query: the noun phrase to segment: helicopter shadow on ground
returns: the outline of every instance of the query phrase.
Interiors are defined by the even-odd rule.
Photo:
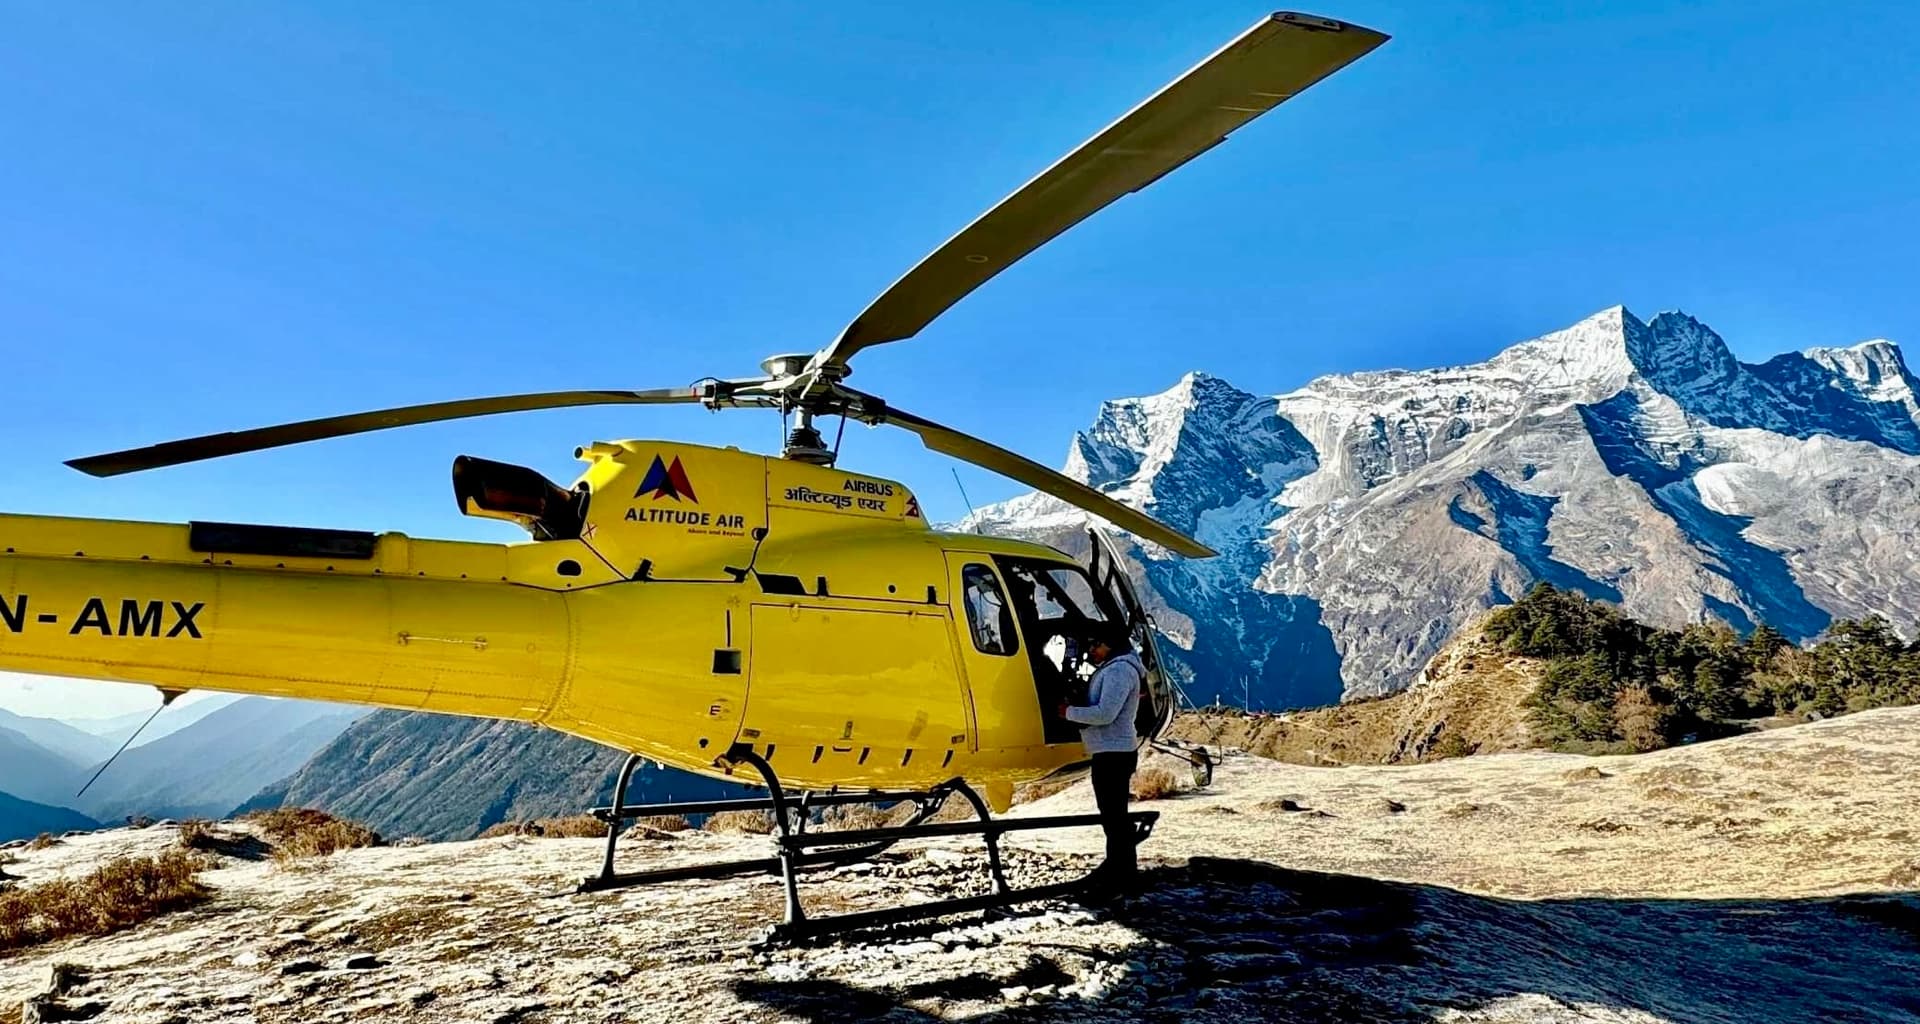
[[[935,1021],[934,1002],[997,1002],[1003,986],[1066,986],[1100,958],[1129,965],[1129,981],[1096,998],[1069,997],[984,1011],[973,1021],[1430,1021],[1444,1012],[1486,1010],[1498,1019],[1578,1019],[1552,1003],[1608,1020],[1655,1018],[1685,1024],[1920,1021],[1920,893],[1811,899],[1737,900],[1575,898],[1535,901],[1492,898],[1441,887],[1291,870],[1256,861],[1196,858],[1189,865],[1148,870],[1145,891],[1104,913],[1142,938],[1130,950],[1036,942],[1011,974],[967,973],[883,988],[835,980],[737,981],[737,997],[805,1021]],[[1502,1009],[1492,1005],[1514,997],[1529,999]],[[940,973],[938,960],[928,959],[928,975]],[[1014,963],[1003,946],[1000,966]]]

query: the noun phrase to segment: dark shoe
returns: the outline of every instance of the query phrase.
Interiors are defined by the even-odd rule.
[[[1103,864],[1084,879],[1076,901],[1088,906],[1107,906],[1125,899],[1135,893],[1138,887],[1137,872],[1111,867]]]

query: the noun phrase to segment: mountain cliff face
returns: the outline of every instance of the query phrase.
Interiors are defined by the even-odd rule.
[[[1757,366],[1738,362],[1711,328],[1680,312],[1643,321],[1618,306],[1472,366],[1327,376],[1280,397],[1258,397],[1197,373],[1157,396],[1109,402],[1069,447],[1065,472],[1198,535],[1223,557],[1189,562],[1136,542],[1130,548],[1137,579],[1150,590],[1190,699],[1282,708],[1398,691],[1464,622],[1544,581],[1619,603],[1630,616],[1665,626],[1717,617],[1743,629],[1764,619],[1796,639],[1815,635],[1835,616],[1883,615],[1905,630],[1920,619],[1920,385],[1889,341],[1782,355]],[[1032,537],[1075,551],[1086,516],[1045,495],[1027,495],[977,511],[961,527]]]

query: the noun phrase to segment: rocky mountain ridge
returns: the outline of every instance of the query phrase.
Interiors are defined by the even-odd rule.
[[[1223,553],[1219,559],[1189,562],[1134,542],[1131,566],[1163,620],[1170,654],[1195,704],[1245,693],[1254,708],[1298,707],[1401,690],[1464,622],[1544,581],[1619,603],[1633,617],[1665,626],[1717,617],[1743,629],[1764,620],[1798,640],[1816,635],[1831,618],[1879,614],[1910,630],[1920,615],[1920,386],[1895,345],[1884,339],[1742,363],[1705,323],[1673,311],[1644,322],[1619,305],[1471,366],[1329,375],[1279,397],[1259,397],[1197,372],[1157,396],[1110,401],[1069,446],[1065,472],[1194,533]],[[1054,499],[1032,493],[976,511],[959,528],[1026,536],[1075,550],[1086,516]]]
[[[1318,766],[1413,764],[1469,754],[1493,754],[1540,748],[1526,705],[1547,667],[1544,660],[1513,654],[1486,636],[1482,622],[1470,625],[1450,641],[1406,690],[1382,698],[1268,715],[1247,715],[1235,710],[1200,710],[1178,714],[1169,732],[1174,738],[1210,746],[1224,746],[1291,763]]]
[[[59,833],[71,830],[89,830],[99,827],[99,823],[68,808],[22,799],[0,790],[0,842],[37,836],[43,833]],[[0,883],[6,880],[6,872],[0,866]]]

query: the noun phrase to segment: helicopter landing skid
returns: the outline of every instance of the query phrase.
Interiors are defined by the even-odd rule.
[[[846,805],[915,803],[915,811],[905,824],[915,826],[938,811],[951,791],[870,791],[826,794],[804,793],[796,798],[774,788],[769,798],[761,798],[627,805],[624,797],[632,775],[643,760],[638,754],[629,757],[618,778],[613,806],[592,808],[589,814],[609,824],[606,850],[600,873],[581,880],[575,891],[582,893],[688,879],[709,879],[782,872],[782,859],[771,857],[691,865],[624,873],[614,870],[617,843],[626,822],[655,815],[682,815],[733,812],[772,812],[784,835],[795,819],[803,829],[812,809]],[[895,841],[867,843],[833,851],[833,857],[819,857],[809,862],[809,867],[854,862],[879,854]]]
[[[761,944],[790,944],[845,932],[990,910],[1074,895],[1085,890],[1091,876],[1064,883],[1015,889],[1006,882],[998,841],[1006,832],[1075,827],[1098,827],[1103,821],[1098,813],[1007,819],[993,819],[982,797],[959,778],[925,791],[787,795],[769,763],[743,744],[728,753],[728,760],[753,766],[762,776],[771,794],[764,799],[624,806],[625,787],[640,758],[630,758],[617,783],[614,805],[591,811],[610,825],[607,854],[600,874],[581,881],[578,893],[680,880],[776,873],[783,877],[786,898],[783,921],[767,929]],[[806,869],[865,860],[903,840],[979,834],[985,841],[992,892],[981,895],[827,916],[808,916],[799,896],[799,875]],[[617,839],[624,821],[653,814],[711,813],[732,810],[759,810],[775,812],[777,856],[618,874],[613,868]],[[903,825],[828,832],[807,832],[810,808],[856,804],[915,802],[915,813]],[[926,823],[950,796],[957,794],[971,804],[976,821]],[[1147,838],[1159,816],[1157,811],[1130,812],[1135,844]]]

